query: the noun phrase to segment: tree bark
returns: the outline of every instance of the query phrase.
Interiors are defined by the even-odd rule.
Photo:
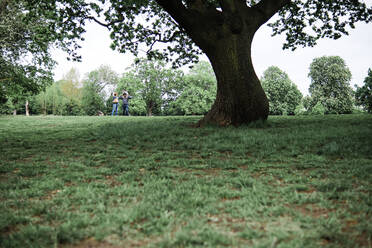
[[[25,105],[25,110],[26,116],[29,116],[29,103],[27,99]]]
[[[43,106],[42,107],[44,116],[45,115],[47,115],[47,111],[46,100],[45,93],[43,93]]]
[[[152,115],[152,107],[150,106],[148,107],[147,108],[147,116],[151,117]]]
[[[269,112],[269,106],[267,98],[256,74],[254,70],[251,58],[251,46],[253,35],[245,34],[235,35],[217,42],[217,48],[207,53],[217,78],[217,94],[216,99],[210,111],[200,120],[198,125],[202,126],[209,123],[223,126],[232,125],[236,126],[258,120],[266,120]]]
[[[153,108],[154,105],[152,101],[148,101],[146,104],[146,113],[147,111],[146,115],[150,117],[152,116],[152,112]]]

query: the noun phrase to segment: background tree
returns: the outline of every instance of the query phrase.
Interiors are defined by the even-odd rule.
[[[74,68],[71,68],[67,74],[63,76],[63,80],[60,80],[59,85],[62,95],[63,95],[62,99],[62,105],[63,110],[62,111],[62,115],[79,115],[81,111],[82,105],[82,92],[79,72]]]
[[[118,91],[127,90],[136,98],[141,98],[145,103],[146,109],[146,113],[149,117],[154,113],[158,114],[162,112],[162,108],[170,99],[174,99],[181,87],[181,80],[183,73],[178,70],[166,68],[164,61],[155,60],[139,59],[132,65],[129,73],[126,78],[131,81],[125,82],[122,79],[120,86],[118,87]],[[132,102],[131,105],[135,103]]]
[[[364,107],[364,109],[368,111],[368,113],[372,113],[372,71],[370,68],[368,71],[368,74],[364,81],[364,85],[361,87],[357,87],[355,96],[357,104],[358,104]]]
[[[177,115],[201,115],[206,114],[211,107],[215,98],[217,85],[215,76],[213,70],[209,62],[204,61],[200,61],[186,74],[183,80],[183,84],[179,94],[174,100],[168,102],[168,103],[165,107],[166,114]]]
[[[29,11],[29,1],[18,0],[18,1],[0,0],[0,81],[1,85],[0,90],[0,104],[5,102],[8,97],[15,96],[19,96],[27,93],[36,94],[53,82],[51,71],[55,63],[51,58],[49,52],[49,48],[58,38],[56,32],[49,24],[47,17],[33,11]]]
[[[105,107],[103,95],[99,94],[100,89],[98,85],[91,81],[84,81],[84,85],[82,89],[82,100],[81,98],[82,103],[82,107],[86,115],[97,115],[98,111],[105,112]]]
[[[79,81],[80,76],[76,69],[72,68],[67,74],[63,76],[62,80],[60,80],[47,87],[46,89],[38,94],[31,99],[31,110],[33,113],[42,114],[65,115],[82,115],[82,109],[81,102],[82,92],[80,80]]]
[[[5,102],[5,103],[0,104],[0,115],[8,115],[12,113],[13,106],[12,106],[10,98],[9,100],[8,98]]]
[[[21,114],[19,113],[24,113],[24,106],[25,98],[21,95],[14,95],[9,98],[10,102],[11,100],[12,114],[14,115]]]
[[[24,114],[24,107],[25,97],[21,94],[18,93],[22,91],[22,86],[20,86],[16,84],[13,84],[11,90],[12,94],[7,96],[3,99],[3,103],[1,104],[2,108],[2,112],[5,114],[11,114],[16,115],[23,112]]]
[[[49,89],[47,87],[47,89],[41,92],[37,95],[33,97],[32,104],[33,107],[31,108],[38,114],[48,115],[47,114],[47,95],[46,91]]]
[[[111,113],[112,107],[112,102],[110,97],[113,91],[117,86],[119,79],[119,77],[116,72],[112,70],[110,66],[106,65],[101,65],[99,68],[88,73],[84,81],[83,93],[82,102],[83,108],[86,114],[91,115],[96,115],[100,111],[107,114]]]
[[[353,106],[353,93],[350,86],[351,74],[343,59],[338,56],[325,56],[314,59],[310,66],[309,76],[311,80],[309,90],[312,99],[311,103],[311,107],[316,105],[319,101],[324,106],[326,114],[332,113],[343,114],[352,112]]]
[[[87,74],[85,81],[89,82],[93,84],[96,90],[96,93],[100,94],[104,99],[106,99],[110,96],[113,91],[117,86],[119,79],[119,78],[118,74],[114,71],[113,71],[111,67],[107,65],[102,65],[97,69],[92,71]]]
[[[293,115],[297,106],[301,103],[302,95],[295,84],[291,81],[286,73],[275,66],[272,66],[265,70],[263,75],[261,79],[262,86],[268,98],[269,102],[270,110],[270,114],[275,115],[284,115],[288,114]]]
[[[300,45],[314,45],[319,38],[328,37],[337,39],[343,34],[347,34],[347,27],[353,28],[355,22],[361,21],[370,22],[372,18],[372,10],[361,1],[295,0],[214,0],[153,0],[136,0],[130,1],[114,0],[106,1],[60,0],[56,1],[48,0],[27,1],[30,13],[41,13],[48,18],[48,26],[54,27],[59,37],[69,39],[72,43],[64,42],[76,47],[81,36],[84,31],[84,23],[89,20],[93,20],[111,30],[112,47],[122,52],[129,51],[137,55],[139,51],[147,48],[148,57],[175,59],[173,64],[178,65],[196,60],[199,53],[204,52],[210,60],[217,78],[217,92],[216,99],[211,109],[199,124],[212,123],[217,123],[221,125],[239,124],[267,118],[269,111],[268,101],[253,68],[251,56],[251,45],[255,32],[273,16],[278,13],[279,19],[271,25],[275,34],[286,33],[287,40],[284,48],[294,48]],[[156,46],[160,44],[168,43],[168,46]]]
[[[303,97],[302,102],[306,111],[310,111],[312,106],[311,105],[312,98],[311,97],[307,95],[308,96]]]
[[[64,81],[59,81],[57,82],[56,82],[50,86],[45,90],[45,98],[43,99],[46,103],[46,113],[49,114],[58,115],[62,115],[64,111],[64,103],[67,102],[61,90],[61,83]]]

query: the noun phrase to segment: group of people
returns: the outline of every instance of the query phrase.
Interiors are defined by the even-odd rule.
[[[131,97],[127,91],[123,91],[122,95],[120,96],[119,97],[117,92],[114,92],[113,95],[113,102],[112,100],[113,105],[112,112],[112,116],[113,116],[115,112],[115,115],[118,115],[118,110],[119,100],[122,100],[122,104],[123,114],[125,116],[129,116],[129,99],[133,98]]]

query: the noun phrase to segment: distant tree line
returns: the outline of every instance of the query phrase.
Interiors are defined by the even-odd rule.
[[[75,69],[71,69],[62,79],[45,88],[45,90],[36,95],[17,95],[10,96],[5,104],[0,105],[0,114],[25,114],[25,102],[28,101],[30,114],[75,115],[96,115],[102,113],[106,115],[111,113],[112,107],[112,93],[117,91],[120,95],[125,89],[133,97],[130,101],[130,115],[203,115],[209,110],[215,98],[216,92],[216,79],[209,63],[204,61],[199,62],[187,73],[177,69],[167,68],[165,62],[154,60],[139,59],[130,66],[129,70],[120,76],[108,66],[103,66],[89,73],[80,81],[80,75]]]
[[[261,79],[262,86],[269,100],[271,115],[290,115],[323,114],[347,114],[362,111],[372,112],[372,74],[370,69],[364,83],[365,85],[360,88],[356,86],[357,89],[355,93],[350,85],[351,77],[351,73],[343,59],[338,56],[324,56],[319,58],[315,58],[310,66],[310,71],[308,75],[311,81],[309,89],[310,95],[303,97],[295,84],[291,81],[286,73],[275,66],[269,67],[264,73]]]
[[[27,112],[31,114],[74,115],[87,115],[110,114],[112,107],[112,93],[117,91],[120,95],[125,89],[133,97],[130,101],[130,109],[131,115],[203,115],[207,113],[214,101],[216,96],[217,83],[212,67],[208,62],[202,61],[196,64],[186,73],[178,69],[168,68],[164,61],[141,59],[137,59],[121,77],[108,66],[102,66],[90,72],[80,82],[80,75],[75,69],[71,69],[63,78],[47,87],[37,95],[25,94],[15,94],[9,97],[7,101],[0,105],[0,114],[23,114]],[[372,73],[370,69],[362,87],[356,86],[355,93],[350,85],[351,73],[343,59],[338,56],[324,56],[314,59],[310,66],[309,76],[311,80],[309,91],[310,95],[304,97],[286,73],[276,66],[269,67],[263,74],[261,78],[262,86],[269,100],[270,110],[270,115],[340,114],[346,114],[358,111],[365,111],[372,112]]]

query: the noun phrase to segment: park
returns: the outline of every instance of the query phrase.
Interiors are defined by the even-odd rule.
[[[252,247],[256,248],[313,247],[372,247],[371,205],[372,175],[372,70],[364,71],[360,81],[355,83],[350,65],[338,54],[314,57],[307,65],[310,82],[307,93],[302,92],[282,67],[285,63],[269,66],[258,78],[252,59],[252,44],[255,33],[262,26],[269,26],[274,34],[285,37],[283,48],[294,50],[300,47],[314,47],[321,38],[336,39],[348,35],[358,22],[369,24],[372,20],[372,8],[368,1],[212,0],[147,0],[119,1],[50,0],[16,1],[0,0],[0,247],[118,248],[123,247]],[[74,67],[58,81],[53,78],[53,69],[57,64],[50,51],[58,47],[71,61],[85,61],[79,54],[87,23],[94,23],[108,30],[112,49],[124,54],[130,51],[135,57],[131,65],[119,74],[106,64],[92,69],[82,78]]]

